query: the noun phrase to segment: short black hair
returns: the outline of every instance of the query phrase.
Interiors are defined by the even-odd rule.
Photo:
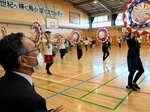
[[[45,33],[50,34],[52,32],[49,31],[45,31]]]
[[[23,38],[25,37],[24,34],[19,32],[20,33],[11,33],[11,34],[6,36],[2,39],[0,41],[0,63],[6,72],[7,71],[11,71],[19,68],[19,66],[18,57],[23,54],[27,54],[28,52],[28,50],[23,43]]]

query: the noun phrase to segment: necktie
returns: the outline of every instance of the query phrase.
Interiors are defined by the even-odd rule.
[[[32,86],[34,91],[35,91],[35,87],[33,83]]]

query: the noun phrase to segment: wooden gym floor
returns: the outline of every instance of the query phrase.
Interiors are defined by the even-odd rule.
[[[61,60],[58,53],[55,58],[53,66],[51,68],[52,76],[47,75],[45,69],[45,63],[42,70],[37,73],[33,74],[32,78],[34,83],[36,87],[36,91],[42,96],[46,99],[48,109],[56,107],[60,105],[63,105],[65,109],[61,112],[121,112],[150,112],[150,107],[149,109],[150,103],[150,48],[146,47],[147,46],[142,46],[141,51],[141,58],[143,62],[145,73],[143,74],[138,82],[141,88],[141,90],[137,92],[130,91],[125,89],[127,82],[128,77],[127,62],[127,47],[118,48],[118,46],[113,47],[110,51],[110,55],[108,58],[106,63],[102,63],[102,52],[98,46],[94,49],[89,48],[87,53],[83,45],[83,57],[79,62],[77,59],[76,48],[74,47],[71,52],[66,54],[63,60]],[[0,74],[4,74],[4,70],[0,69]]]

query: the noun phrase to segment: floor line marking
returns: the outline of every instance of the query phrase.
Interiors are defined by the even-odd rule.
[[[54,84],[51,84],[51,86],[56,84],[61,86],[68,87],[72,87],[67,85],[66,85],[54,82],[53,83],[52,81],[47,79],[43,80],[40,78],[36,78],[34,79],[45,81],[51,82]],[[108,84],[103,85],[102,83],[96,83],[96,85],[101,85],[114,88],[123,90],[127,90],[125,88],[117,87],[118,86],[106,85]],[[150,93],[149,93],[138,91],[139,93],[143,94],[150,95]],[[75,88],[73,89],[77,89],[88,92],[90,91],[79,88]],[[89,81],[88,81],[88,82],[92,83]],[[93,84],[95,84],[94,82]],[[34,77],[33,76],[33,78],[34,78]],[[82,81],[83,81],[83,80],[82,79]],[[106,95],[106,94],[105,93],[105,95]]]
[[[126,97],[130,97],[129,96],[133,91],[131,89],[130,91],[123,99],[123,101],[122,99],[114,109],[115,110],[128,98]],[[139,83],[138,85],[142,83],[143,81],[147,76],[145,76]]]
[[[102,75],[103,74],[99,74],[99,75],[92,77],[84,81],[74,85],[75,86],[72,86],[59,92],[46,98],[46,100],[47,100],[53,97],[63,93],[64,92],[71,89],[76,87],[76,86],[80,85],[85,82],[94,78]]]
[[[96,90],[103,86],[104,85],[110,82],[118,77],[119,76],[114,77],[103,84],[97,87],[90,91],[88,91],[90,92],[80,97],[80,99],[81,99],[92,93]]]
[[[92,93],[97,94],[104,96],[105,96],[116,99],[122,100],[123,99],[119,98],[109,95],[100,93],[94,92]],[[75,89],[86,92],[91,92],[89,90],[85,90],[80,88],[73,88]],[[69,86],[57,83],[55,83],[55,84],[65,87],[71,87]],[[42,79],[38,79],[36,80],[40,80]]]
[[[89,71],[78,74],[74,76],[70,77],[67,79],[61,80],[63,81],[59,81],[59,83],[63,82],[68,80],[79,76],[90,72],[94,70],[89,70]]]
[[[70,98],[71,98],[81,101],[91,104],[97,106],[102,107],[106,109],[112,110],[114,109],[103,105],[102,105],[95,103],[85,100],[83,100],[73,96],[62,93],[63,94],[59,94]],[[35,87],[48,91],[56,93],[58,93],[52,90],[46,89],[42,87],[38,86]],[[117,99],[116,98],[116,100],[117,100]]]
[[[60,83],[68,80],[73,78],[87,73],[93,71],[91,70],[86,72],[73,76],[68,78],[60,81],[49,80],[45,78],[37,76],[31,76],[35,78],[40,78],[46,81],[55,82],[56,83]],[[53,86],[55,84],[50,84],[50,86]]]
[[[77,86],[82,84],[83,83],[95,78],[99,76],[104,75],[102,74],[104,73],[100,74],[90,78],[79,83],[74,85],[75,86],[72,86],[69,88],[63,90],[57,93],[46,98],[46,100],[47,100],[62,93],[66,91],[76,87]],[[125,64],[127,63],[122,63],[124,64],[117,65],[120,66]],[[113,69],[110,70],[112,70],[116,68],[115,66]]]
[[[78,77],[79,76],[90,72],[94,70],[89,70],[89,71],[81,73],[71,77],[67,77],[63,76],[62,77],[68,78],[60,81],[58,81],[50,80],[53,82],[60,83],[66,81],[75,77]],[[32,76],[35,77],[40,77],[38,76]],[[42,78],[45,80],[47,78]],[[41,73],[43,72],[38,72]],[[55,74],[54,76],[56,76]]]
[[[120,103],[124,103],[122,102],[126,100],[125,99],[132,93],[132,91],[128,91],[130,92],[122,99],[120,99],[121,101],[113,108],[112,108],[102,105],[92,102],[78,98],[70,95],[69,95],[63,93],[59,95],[61,95],[69,97],[75,99],[85,102],[91,104],[101,107],[106,108],[104,109],[115,110],[122,104]],[[51,92],[58,93],[52,90],[49,90],[49,89],[38,86],[35,86],[41,89],[46,90]],[[146,76],[138,83],[140,84],[146,77]],[[106,95],[106,97],[107,97],[107,96]],[[118,98],[118,100],[119,100],[119,99]]]
[[[60,81],[48,80],[48,81],[59,83],[63,82],[70,79],[74,79],[75,76],[76,77],[86,73],[93,71],[94,70],[92,70],[85,72],[71,77],[68,77],[55,75],[53,76],[60,77],[68,78]],[[47,80],[48,79],[44,78],[41,77],[43,80]],[[118,66],[120,66],[126,64],[124,63],[119,65]],[[113,68],[111,70],[115,69],[117,66]],[[31,76],[34,77],[39,77],[40,78],[39,76]],[[80,81],[80,79],[75,79],[76,80]],[[43,72],[38,72],[41,73]],[[92,82],[95,83],[97,82]],[[81,81],[83,81],[82,79]],[[45,73],[44,72],[44,74],[45,74]],[[89,82],[90,82],[90,81],[89,80]]]

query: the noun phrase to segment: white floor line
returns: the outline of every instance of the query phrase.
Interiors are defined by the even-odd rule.
[[[43,79],[41,80],[48,81],[56,83],[60,83],[68,80],[79,76],[90,72],[93,70],[88,70],[90,71],[84,72],[82,73],[68,78],[60,81],[50,80],[49,79],[37,76],[31,76],[34,78]],[[51,86],[55,84],[50,84]]]

